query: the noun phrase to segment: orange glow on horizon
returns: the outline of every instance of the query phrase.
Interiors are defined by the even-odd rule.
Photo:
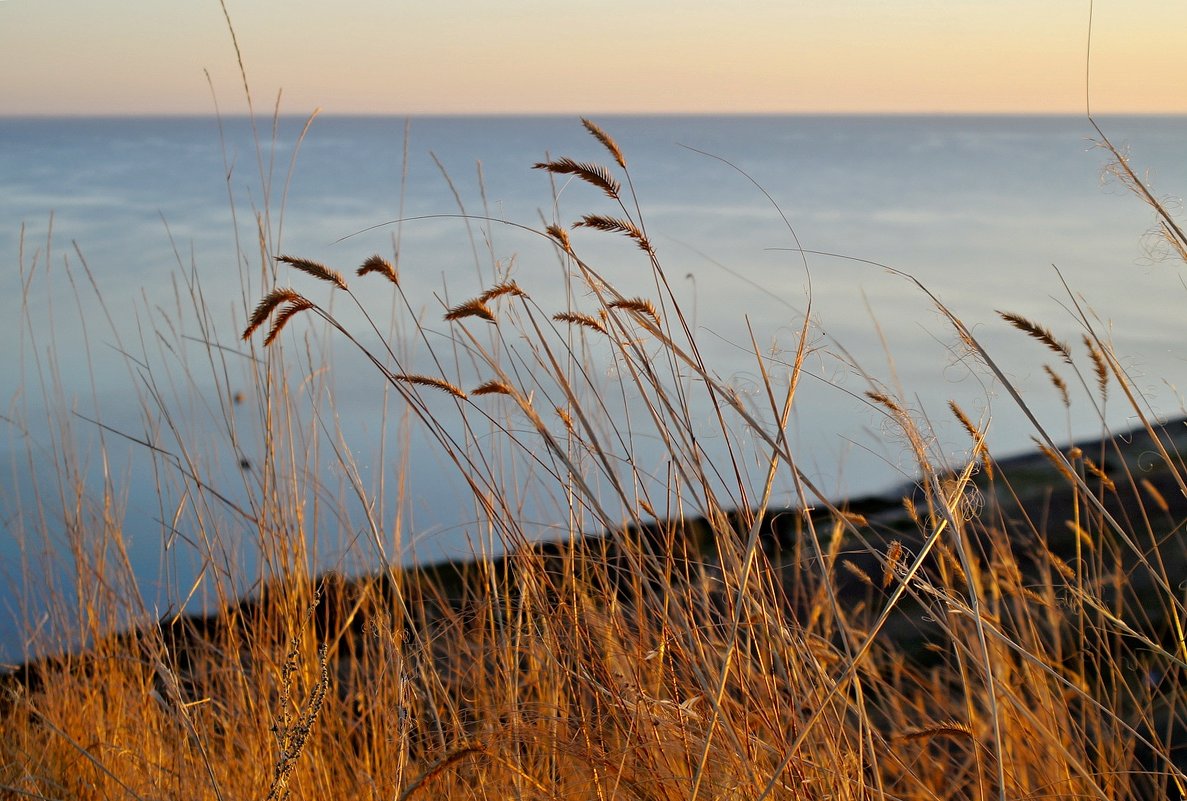
[[[451,114],[466,113],[1083,113],[1085,106],[1088,5],[1067,0],[1039,3],[1006,0],[940,4],[911,0],[892,4],[855,0],[802,8],[779,2],[749,2],[729,9],[703,0],[690,0],[677,11],[660,3],[605,0],[594,9],[555,16],[524,0],[509,0],[500,5],[461,1],[447,13],[426,8],[400,9],[376,0],[351,0],[332,7],[258,0],[228,4],[258,110],[270,111],[283,88],[282,109],[297,114],[319,106],[329,113]],[[146,0],[113,0],[109,2],[5,0],[0,5],[0,107],[8,114],[211,113],[213,88],[222,112],[235,113],[246,109],[235,54],[218,4],[162,4]],[[1187,97],[1178,78],[1187,73],[1187,9],[1182,4],[1138,0],[1096,4],[1091,78],[1093,111],[1100,113],[1187,113]]]

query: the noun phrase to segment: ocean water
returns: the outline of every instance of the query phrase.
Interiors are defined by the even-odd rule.
[[[531,169],[549,155],[607,162],[604,151],[573,118],[321,118],[312,122],[286,117],[274,122],[203,118],[1,119],[0,128],[0,372],[6,405],[0,425],[0,551],[7,586],[0,595],[0,659],[28,654],[27,630],[53,629],[39,604],[46,593],[94,592],[94,577],[73,578],[59,483],[112,489],[120,508],[90,512],[117,517],[128,550],[105,557],[136,576],[148,615],[174,610],[196,585],[193,605],[203,603],[202,552],[243,577],[260,573],[250,542],[200,543],[201,515],[234,515],[255,484],[251,398],[230,407],[214,390],[219,381],[244,393],[249,348],[238,340],[248,311],[271,282],[260,274],[260,254],[292,253],[348,271],[374,252],[398,258],[402,284],[435,347],[444,347],[442,304],[474,296],[507,272],[547,311],[565,309],[565,280],[555,253],[539,235],[502,222],[460,219],[461,213],[532,227],[612,210],[594,188]],[[611,117],[598,120],[620,143],[650,238],[712,371],[761,405],[750,335],[779,360],[791,356],[805,315],[812,319],[811,351],[788,431],[801,467],[830,498],[884,492],[914,478],[914,458],[866,391],[884,387],[935,428],[937,452],[958,462],[968,445],[945,407],[951,398],[989,425],[990,446],[1001,455],[1027,448],[1033,431],[1004,389],[971,363],[932,301],[904,272],[941,300],[981,339],[1033,411],[1058,439],[1098,432],[1101,411],[1112,426],[1130,426],[1133,413],[1115,398],[1102,406],[1046,350],[1002,322],[994,310],[1018,312],[1051,328],[1085,364],[1076,302],[1109,339],[1153,413],[1171,417],[1183,412],[1185,290],[1182,267],[1158,248],[1152,212],[1104,173],[1109,161],[1087,120],[1073,117],[839,117]],[[350,505],[351,487],[332,452],[349,453],[363,485],[378,495],[389,528],[403,531],[387,558],[407,562],[469,554],[483,536],[476,507],[451,464],[414,425],[401,436],[399,408],[372,367],[322,328],[296,325],[286,351],[298,388],[329,389],[304,405],[328,494],[348,508],[313,531],[320,569],[366,570],[380,560]],[[1104,118],[1102,126],[1172,209],[1187,183],[1187,117]],[[608,234],[574,232],[578,251],[627,296],[656,294],[641,251]],[[564,520],[563,509],[525,486],[524,505],[542,537]],[[176,464],[196,472],[227,501],[204,507],[181,490]],[[373,285],[366,298],[377,318],[408,331],[407,313]],[[641,438],[634,469],[662,476],[664,460]],[[1071,384],[1072,402],[1066,409],[1042,366],[1056,367]],[[591,369],[604,389],[619,378],[608,360]],[[426,347],[408,345],[410,364],[431,372]],[[283,282],[317,294],[311,282],[282,273]],[[354,326],[363,322],[338,300],[334,308]],[[780,486],[776,503],[795,503],[791,488]],[[228,426],[244,431],[236,445],[227,440]],[[718,448],[707,421],[704,447]]]

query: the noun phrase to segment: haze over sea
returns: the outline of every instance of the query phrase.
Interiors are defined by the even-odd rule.
[[[252,397],[232,409],[214,393],[205,341],[232,350],[232,367],[252,351],[238,340],[248,309],[271,286],[259,276],[256,213],[262,215],[269,252],[317,259],[346,273],[375,251],[391,259],[397,237],[402,284],[430,329],[444,331],[442,303],[473,297],[506,269],[545,311],[565,309],[563,268],[546,240],[513,226],[449,216],[465,212],[536,227],[608,208],[586,184],[560,184],[555,206],[547,175],[530,167],[550,155],[605,162],[605,154],[572,117],[318,118],[288,170],[304,119],[259,122],[260,151],[244,118],[12,118],[0,120],[0,356],[6,405],[0,436],[1,557],[9,587],[0,597],[0,659],[21,658],[20,626],[34,623],[44,581],[32,553],[21,554],[21,525],[37,507],[37,493],[56,493],[55,454],[72,447],[82,458],[82,474],[100,494],[105,474],[125,498],[129,556],[149,607],[163,613],[185,596],[195,580],[194,550],[164,476],[154,472],[151,450],[115,431],[178,455],[172,426],[210,454],[208,482],[234,500],[244,494],[243,452],[218,439],[224,411],[251,424]],[[1075,385],[1067,411],[1041,367],[1062,368],[1039,346],[1001,321],[994,309],[1016,312],[1048,326],[1077,349],[1081,331],[1060,278],[1090,307],[1156,414],[1182,414],[1184,284],[1176,262],[1159,260],[1151,212],[1117,183],[1100,180],[1109,160],[1083,117],[608,117],[598,120],[625,152],[648,232],[712,368],[746,393],[760,387],[748,337],[790,358],[810,298],[814,349],[789,430],[801,467],[834,499],[886,491],[914,478],[912,456],[864,392],[871,387],[853,362],[934,423],[941,447],[958,462],[968,445],[945,407],[950,398],[990,423],[990,447],[1000,456],[1028,448],[1030,431],[1008,396],[963,359],[954,335],[918,287],[868,261],[904,270],[927,286],[979,336],[1052,433],[1074,439],[1100,430],[1092,399]],[[476,537],[474,504],[451,466],[413,431],[407,450],[394,429],[381,458],[384,385],[374,369],[311,320],[296,320],[286,352],[297,376],[327,352],[334,418],[368,486],[408,465],[402,521],[408,546],[399,559],[426,561],[468,554]],[[1187,117],[1108,117],[1100,121],[1110,139],[1131,144],[1134,165],[1160,195],[1187,188]],[[573,232],[575,247],[626,295],[655,295],[646,261],[629,242],[605,234]],[[375,567],[343,556],[360,535],[349,518],[316,532],[324,569],[364,570]],[[532,500],[543,537],[556,510],[546,498]],[[189,297],[190,281],[200,288],[209,327],[200,326]],[[371,309],[385,321],[394,307],[376,288]],[[251,577],[253,554],[226,543]],[[1110,425],[1131,426],[1118,403]],[[284,272],[280,282],[322,292]],[[637,465],[662,477],[662,463]],[[44,391],[54,368],[62,382]],[[72,428],[64,446],[59,421]],[[340,485],[330,465],[325,483]],[[400,411],[389,399],[389,424]],[[152,395],[173,412],[167,420]],[[789,487],[778,502],[795,503]]]

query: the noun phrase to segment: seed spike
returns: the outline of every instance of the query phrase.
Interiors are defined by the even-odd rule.
[[[581,121],[586,130],[600,142],[612,156],[620,167],[626,169],[626,160],[616,142],[602,128],[592,121],[582,116]]]
[[[1060,356],[1068,364],[1073,364],[1068,346],[1057,340],[1050,330],[1027,319],[1018,314],[997,310],[997,314],[1009,324],[1045,345],[1049,349]]]
[[[570,238],[567,229],[555,224],[549,224],[545,229],[547,234],[567,253],[572,254],[572,248]]]
[[[514,396],[515,392],[513,388],[505,382],[500,380],[491,380],[470,391],[470,394],[476,396],[495,394]]]
[[[658,325],[660,324],[660,319],[657,311],[654,305],[650,300],[640,297],[628,299],[616,300],[606,304],[611,308],[621,309],[632,312],[638,315],[649,317]]]
[[[392,379],[416,385],[431,387],[451,394],[461,399],[467,399],[467,394],[455,385],[445,380],[421,374],[412,374],[400,373],[391,375]]]
[[[349,289],[341,273],[318,262],[286,255],[276,256],[276,261],[287,264],[314,277],[334,284],[344,290]]]
[[[582,326],[599,332],[603,334],[607,333],[606,329],[602,322],[590,315],[578,312],[559,312],[553,315],[553,320],[560,322],[565,322]]]
[[[605,215],[587,214],[580,220],[574,223],[574,227],[586,227],[607,232],[625,234],[636,242],[640,248],[649,253],[652,249],[649,241],[640,229],[631,221],[624,219]]]
[[[291,288],[275,288],[260,301],[250,317],[249,322],[242,335],[242,340],[247,340],[267,319],[275,309],[285,303],[297,302],[305,300],[301,295]]]
[[[398,275],[394,267],[386,260],[376,254],[367,259],[357,270],[356,274],[361,277],[369,273],[378,272],[394,284],[399,286],[399,280]]]
[[[453,321],[475,316],[492,323],[496,323],[496,318],[491,310],[482,299],[476,298],[450,308],[444,316],[445,321]]]
[[[289,320],[297,314],[314,307],[313,302],[303,298],[291,302],[280,310],[274,319],[268,334],[264,341],[264,346],[270,346],[276,339]]]
[[[486,303],[496,298],[506,295],[510,295],[516,297],[525,297],[526,293],[522,289],[514,280],[508,280],[497,284],[483,292],[478,299],[481,303]]]
[[[619,200],[620,186],[619,182],[612,177],[608,169],[602,165],[588,162],[578,162],[570,158],[565,157],[550,161],[536,163],[533,168],[546,170],[551,173],[573,175],[588,183],[600,189],[609,197],[614,200]]]

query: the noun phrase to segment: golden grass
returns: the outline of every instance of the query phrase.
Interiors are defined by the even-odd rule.
[[[462,303],[450,308],[443,317],[447,321],[454,321],[464,319],[468,317],[477,317],[491,323],[497,322],[493,312],[482,299],[477,298]]]
[[[574,223],[574,227],[584,227],[606,232],[620,233],[624,234],[636,242],[640,248],[648,252],[652,251],[650,243],[640,228],[632,220],[598,214],[586,214],[578,221]]]
[[[306,259],[284,255],[276,256],[276,261],[286,264],[308,275],[333,284],[344,291],[348,289],[344,277],[337,271],[318,262]]]
[[[1071,353],[1067,345],[1059,341],[1048,328],[1033,322],[1018,314],[999,311],[998,313],[1001,318],[1017,329],[1022,331],[1032,338],[1042,343],[1050,350],[1061,357],[1067,363],[1071,364]]]
[[[361,277],[371,273],[378,273],[384,276],[395,285],[399,285],[399,280],[398,275],[393,265],[381,256],[377,254],[370,257],[356,270],[356,274]]]
[[[618,200],[621,188],[619,182],[613,178],[609,170],[605,167],[595,163],[574,161],[568,157],[555,160],[537,163],[534,167],[554,174],[573,175],[586,182],[600,189],[612,200]]]
[[[447,309],[451,337],[441,354],[414,328],[441,375],[411,371],[407,343],[385,340],[377,353],[326,310],[292,289],[263,289],[242,336],[248,340],[271,319],[266,353],[251,345],[263,457],[242,509],[225,504],[194,455],[169,471],[196,509],[185,519],[207,552],[205,586],[221,601],[210,617],[149,619],[132,578],[106,558],[123,544],[112,488],[101,512],[75,528],[81,588],[93,577],[105,588],[53,610],[62,623],[90,639],[87,651],[31,663],[8,680],[0,710],[0,788],[12,798],[135,799],[343,798],[754,799],[1162,799],[1183,793],[1184,682],[1184,477],[1174,432],[1149,423],[1141,448],[1157,455],[1155,469],[1131,473],[1123,441],[1102,436],[1097,459],[1056,449],[1042,428],[1035,433],[1051,465],[996,463],[985,444],[986,425],[949,406],[972,441],[966,463],[952,468],[927,459],[929,431],[903,401],[875,387],[866,396],[890,414],[919,458],[919,483],[899,504],[863,509],[834,507],[799,470],[785,431],[808,346],[806,321],[794,361],[778,362],[754,350],[763,403],[749,403],[705,365],[643,229],[641,209],[623,205],[621,217],[584,217],[580,225],[632,237],[645,248],[656,300],[626,297],[575,251],[564,228],[550,224],[538,236],[563,258],[577,297],[597,311],[546,313],[505,276],[479,297]],[[359,579],[314,575],[308,538],[328,494],[286,375],[283,330],[306,308],[375,364],[377,382],[403,399],[408,416],[461,472],[481,513],[473,562],[415,569],[391,567]],[[1141,406],[1108,352],[1092,335],[1087,372],[1045,327],[1013,315],[1002,316],[1061,356],[1084,385],[1113,383]],[[400,536],[339,456],[349,491],[339,503],[363,514],[376,558],[398,552]],[[620,377],[613,390],[639,400],[647,419],[617,420],[602,400],[606,389],[580,338],[594,335],[609,346]],[[248,530],[264,556],[252,599],[241,600],[217,545]],[[578,177],[619,201],[621,182],[605,167],[560,158],[540,166]],[[697,391],[711,403],[713,434],[728,444],[733,463],[712,464],[698,444]],[[527,494],[547,491],[558,498],[550,543],[520,510]],[[637,442],[661,442],[668,474],[649,481],[637,471]],[[282,261],[365,304],[331,267],[287,256]],[[392,263],[375,255],[356,272],[363,281],[376,272],[409,309]],[[772,507],[776,478],[798,488],[799,509]],[[960,320],[940,305],[958,339],[996,365]],[[627,161],[606,131],[582,121],[624,172]],[[84,484],[65,480],[64,505],[86,508]],[[444,391],[454,397],[444,410],[419,396],[417,386]],[[487,302],[515,297],[515,313],[495,315]],[[476,332],[464,323],[475,315],[491,324]],[[511,397],[501,412],[484,394]],[[112,634],[129,616],[143,625]]]

